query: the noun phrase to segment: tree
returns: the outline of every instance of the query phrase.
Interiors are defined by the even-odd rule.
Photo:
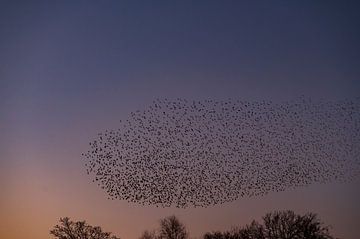
[[[188,239],[188,233],[184,224],[180,222],[178,218],[174,216],[170,216],[165,218],[164,218],[159,221],[160,225],[160,227],[155,231],[156,230],[152,231],[145,230],[141,236],[140,235],[139,239]]]
[[[292,211],[278,211],[266,214],[263,218],[264,222],[265,232],[266,238],[273,239],[279,239],[277,238],[286,239],[296,238],[303,239],[330,239],[334,238],[329,234],[329,227],[323,226],[323,223],[321,223],[316,214],[310,213],[303,215],[297,215]]]
[[[263,226],[254,221],[249,225],[247,225],[243,228],[233,228],[232,230],[223,232],[218,231],[210,233],[206,233],[204,236],[204,239],[265,239]]]
[[[67,217],[63,218],[60,218],[60,225],[56,225],[50,232],[51,235],[58,239],[120,239],[120,238],[113,235],[112,236],[110,232],[103,232],[101,228],[102,227],[96,226],[94,227],[89,225],[84,221],[78,221],[76,222],[72,221]]]
[[[303,215],[298,215],[291,211],[278,211],[266,214],[263,218],[264,222],[264,226],[254,221],[249,225],[242,228],[236,228],[230,231],[207,233],[204,235],[204,239],[334,239],[329,233],[329,227],[324,226],[322,222],[318,219],[316,214],[310,213]]]
[[[187,239],[188,237],[188,233],[184,225],[174,216],[170,216],[168,217],[160,220],[160,224],[159,237],[161,239]]]
[[[249,225],[246,225],[244,228],[240,229],[233,230],[232,237],[232,238],[247,239],[266,239],[265,235],[265,231],[262,225],[255,221],[251,221],[253,222]]]
[[[225,237],[226,232],[223,233],[219,231],[214,231],[216,232],[208,232],[202,237],[205,239],[224,239]]]
[[[142,235],[141,235],[139,239],[156,239],[158,238],[155,232],[156,231],[151,231],[145,230]]]

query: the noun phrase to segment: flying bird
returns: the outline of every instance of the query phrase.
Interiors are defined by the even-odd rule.
[[[121,121],[118,129],[110,130],[100,133],[96,139],[90,142],[90,149],[83,154],[86,164],[87,173],[93,176],[93,181],[106,191],[110,199],[117,199],[147,205],[154,205],[162,207],[206,207],[236,200],[241,197],[261,196],[271,192],[277,192],[296,187],[319,183],[350,180],[359,175],[360,169],[360,98],[338,101],[313,101],[308,98],[302,97],[295,100],[278,103],[270,101],[248,101],[228,99],[223,101],[211,100],[194,101],[183,99],[157,99],[148,108],[132,112],[126,121]]]

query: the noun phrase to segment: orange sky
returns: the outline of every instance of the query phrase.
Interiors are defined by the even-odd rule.
[[[89,183],[89,179],[80,163],[76,161],[77,155],[71,153],[66,155],[74,160],[69,167],[73,169],[66,173],[61,166],[43,165],[26,165],[21,164],[13,165],[11,169],[1,177],[6,179],[6,184],[2,179],[1,211],[0,226],[0,237],[11,239],[27,237],[43,239],[49,238],[49,231],[58,221],[59,217],[67,216],[74,220],[86,220],[92,225],[100,225],[105,230],[113,232],[122,238],[136,239],[143,230],[156,228],[159,219],[172,214],[177,215],[186,225],[192,237],[197,237],[208,231],[227,229],[237,225],[244,225],[254,219],[258,219],[267,212],[274,210],[281,210],[292,209],[299,213],[316,212],[325,223],[333,225],[337,236],[344,238],[356,238],[357,223],[360,219],[359,213],[360,207],[358,203],[360,196],[358,187],[360,180],[344,184],[313,185],[309,187],[278,193],[271,193],[267,196],[256,198],[243,198],[231,203],[208,208],[191,208],[187,209],[159,208],[148,206],[140,206],[119,201],[113,201],[106,199],[106,195],[95,185]],[[50,157],[40,152],[27,153],[23,152],[17,156],[29,157],[25,161],[32,157]]]

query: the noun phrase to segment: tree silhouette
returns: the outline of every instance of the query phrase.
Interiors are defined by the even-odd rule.
[[[310,213],[303,215],[298,215],[291,211],[277,211],[275,212],[266,214],[263,219],[264,221],[265,232],[266,238],[273,239],[281,238],[288,239],[286,238],[323,239],[329,239],[333,238],[329,233],[329,227],[323,226],[323,223],[318,219],[316,214]]]
[[[254,221],[249,225],[247,225],[243,228],[233,228],[232,230],[223,232],[218,231],[210,233],[206,233],[204,236],[204,239],[266,239],[265,235],[264,234],[264,227],[255,221]]]
[[[204,239],[334,239],[329,233],[329,227],[323,225],[323,223],[318,219],[316,214],[310,213],[303,215],[298,215],[291,211],[275,211],[275,212],[266,214],[263,218],[264,226],[255,221],[250,224],[242,228],[235,228],[230,231],[222,232],[216,231],[218,232],[207,233],[204,235]]]
[[[143,232],[139,239],[188,239],[188,233],[184,224],[180,222],[178,218],[177,217],[173,215],[162,219],[159,221],[160,225],[160,227],[155,231],[149,231],[147,230]]]
[[[187,239],[188,237],[188,233],[186,230],[185,226],[179,221],[177,217],[173,216],[170,216],[160,220],[160,229],[159,234],[160,232],[159,238],[162,239]]]
[[[60,225],[56,225],[50,232],[51,235],[58,239],[120,239],[120,238],[113,235],[112,236],[110,232],[103,232],[101,228],[102,227],[96,226],[94,227],[89,225],[84,221],[78,221],[76,222],[72,221],[67,217],[63,218],[60,218]]]
[[[151,231],[145,230],[142,235],[141,235],[139,239],[157,239],[157,235],[156,235],[155,231]]]

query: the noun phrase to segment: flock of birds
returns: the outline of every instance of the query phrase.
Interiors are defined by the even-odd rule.
[[[128,119],[122,122],[119,129],[105,131],[90,143],[90,149],[82,155],[86,158],[87,173],[93,175],[94,181],[106,191],[110,199],[118,199],[142,204],[164,207],[174,206],[184,208],[189,206],[202,207],[233,201],[241,197],[258,196],[273,192],[282,191],[289,188],[333,181],[349,180],[359,175],[360,169],[360,98],[335,102],[327,101],[314,101],[303,97],[295,100],[278,103],[267,101],[255,102],[236,100],[217,101],[213,100],[191,101],[183,99],[169,100],[156,100],[146,110],[132,112]]]

